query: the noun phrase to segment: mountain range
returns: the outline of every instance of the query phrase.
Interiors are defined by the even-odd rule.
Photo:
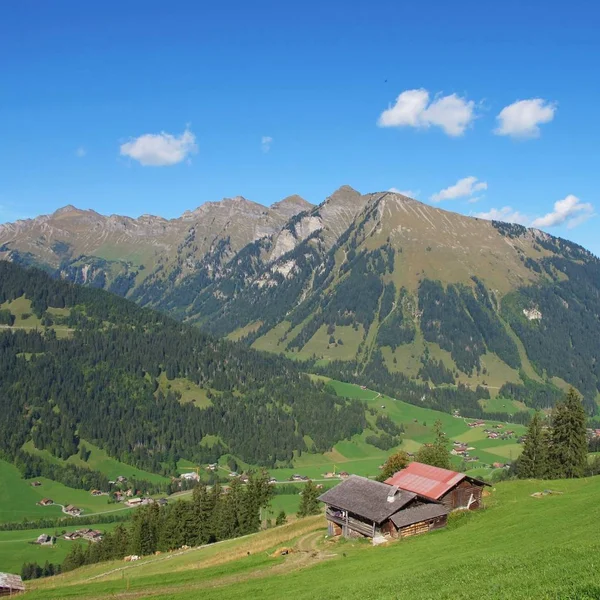
[[[581,246],[535,229],[455,214],[393,192],[364,194],[344,185],[316,207],[296,195],[268,207],[238,197],[205,204],[176,218],[106,216],[68,206],[48,215],[0,226],[0,258],[24,265],[35,265],[71,282],[100,287],[214,333],[261,349],[312,362],[314,368],[339,376],[385,381],[391,386],[410,381],[435,387],[478,386],[504,398],[542,408],[552,403],[558,390],[572,384],[584,395],[588,411],[595,412],[600,393],[600,261]]]

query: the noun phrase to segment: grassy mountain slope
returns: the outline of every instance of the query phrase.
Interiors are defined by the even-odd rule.
[[[361,196],[363,205],[346,231],[333,244],[325,229],[315,231],[280,258],[252,271],[233,269],[228,280],[211,286],[192,303],[188,314],[214,333],[244,338],[255,347],[305,359],[344,360],[356,363],[355,371],[361,372],[375,361],[389,372],[399,372],[432,385],[461,383],[486,386],[494,397],[505,382],[527,383],[521,372],[532,374],[534,379],[557,376],[580,389],[590,411],[594,409],[600,380],[597,366],[600,302],[599,260],[578,246],[538,231],[501,223],[483,221],[443,211],[392,193]],[[566,361],[560,358],[565,351],[570,355]],[[323,208],[317,207],[311,214],[319,214]]]
[[[592,600],[600,595],[596,572],[596,557],[600,546],[591,523],[600,519],[600,507],[596,501],[600,488],[600,477],[588,479],[552,482],[552,488],[562,494],[534,498],[530,495],[547,487],[546,482],[524,481],[499,483],[486,501],[488,508],[480,512],[453,516],[447,529],[377,548],[357,542],[329,541],[325,539],[323,517],[314,517],[280,528],[207,548],[190,550],[170,557],[149,557],[129,567],[119,563],[94,565],[51,579],[32,582],[28,598],[100,598],[111,592],[114,598],[129,597],[174,600],[197,595],[206,598],[279,598],[291,595],[297,598],[428,598],[565,599]],[[270,555],[280,547],[293,547],[296,551],[278,559]]]
[[[600,359],[597,341],[600,331],[600,261],[577,245],[534,229],[462,216],[389,192],[363,195],[345,185],[315,208],[296,196],[267,209],[240,198],[210,203],[171,222],[148,216],[133,220],[69,208],[49,216],[0,228],[0,256],[18,261],[42,263],[74,281],[101,286],[201,327],[219,336],[242,341],[256,348],[322,364],[344,361],[350,364],[345,370],[359,374],[379,370],[381,378],[401,373],[414,382],[435,386],[478,385],[509,402],[520,402],[532,380],[555,390],[573,384],[584,396],[589,412],[596,410],[600,383]],[[510,392],[505,382],[526,388]],[[134,244],[138,259],[129,253],[128,244]],[[80,241],[87,227],[89,241]]]

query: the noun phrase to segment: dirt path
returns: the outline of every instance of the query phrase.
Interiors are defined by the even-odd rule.
[[[172,585],[165,587],[155,587],[150,589],[135,591],[126,591],[114,593],[111,597],[125,600],[140,598],[149,598],[153,596],[175,591],[179,593],[196,590],[221,587],[264,577],[289,573],[312,565],[324,560],[338,556],[332,553],[319,550],[319,542],[323,539],[324,531],[314,531],[300,537],[293,547],[293,551],[282,561],[273,565],[234,575],[226,575],[212,579],[182,586],[174,589]],[[183,551],[133,565],[129,565],[89,578],[84,582],[91,582],[112,573],[143,566],[169,559],[174,556],[197,549],[193,548],[187,551]],[[89,596],[87,600],[104,600],[105,595],[93,597]]]
[[[318,531],[312,532],[301,537],[298,541],[295,548],[298,552],[307,552],[318,551],[317,542],[322,539],[324,535],[323,532]]]

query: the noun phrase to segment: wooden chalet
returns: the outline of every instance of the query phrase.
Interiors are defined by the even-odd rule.
[[[25,587],[21,578],[19,575],[6,573],[0,573],[0,597],[7,596],[13,596],[20,593],[25,591]]]
[[[82,512],[83,511],[79,508],[73,505],[70,504],[65,507],[64,508],[64,512],[72,516],[80,516]]]
[[[385,481],[386,484],[400,488],[414,494],[424,501],[437,502],[442,504],[449,510],[466,509],[473,510],[482,507],[482,495],[483,487],[490,484],[458,472],[431,466],[416,462],[411,462],[406,468],[396,473]]]
[[[407,528],[415,526],[414,533],[445,526],[448,509],[438,504],[431,508],[427,508],[415,493],[382,483],[353,475],[335,487],[322,494],[318,499],[326,504],[326,518],[328,522],[328,531],[331,536],[342,535],[346,537],[395,538],[411,534]]]

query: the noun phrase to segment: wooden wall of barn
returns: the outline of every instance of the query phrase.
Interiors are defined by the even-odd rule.
[[[451,510],[461,508],[465,508],[469,505],[469,501],[472,495],[474,500],[469,507],[472,511],[482,506],[482,485],[467,480],[463,480],[443,496],[440,500],[442,504]]]
[[[442,528],[447,525],[447,515],[442,515],[442,516],[412,524],[397,530],[391,521],[384,524],[390,526],[386,533],[390,534],[392,538],[403,538],[421,534],[434,530]]]

